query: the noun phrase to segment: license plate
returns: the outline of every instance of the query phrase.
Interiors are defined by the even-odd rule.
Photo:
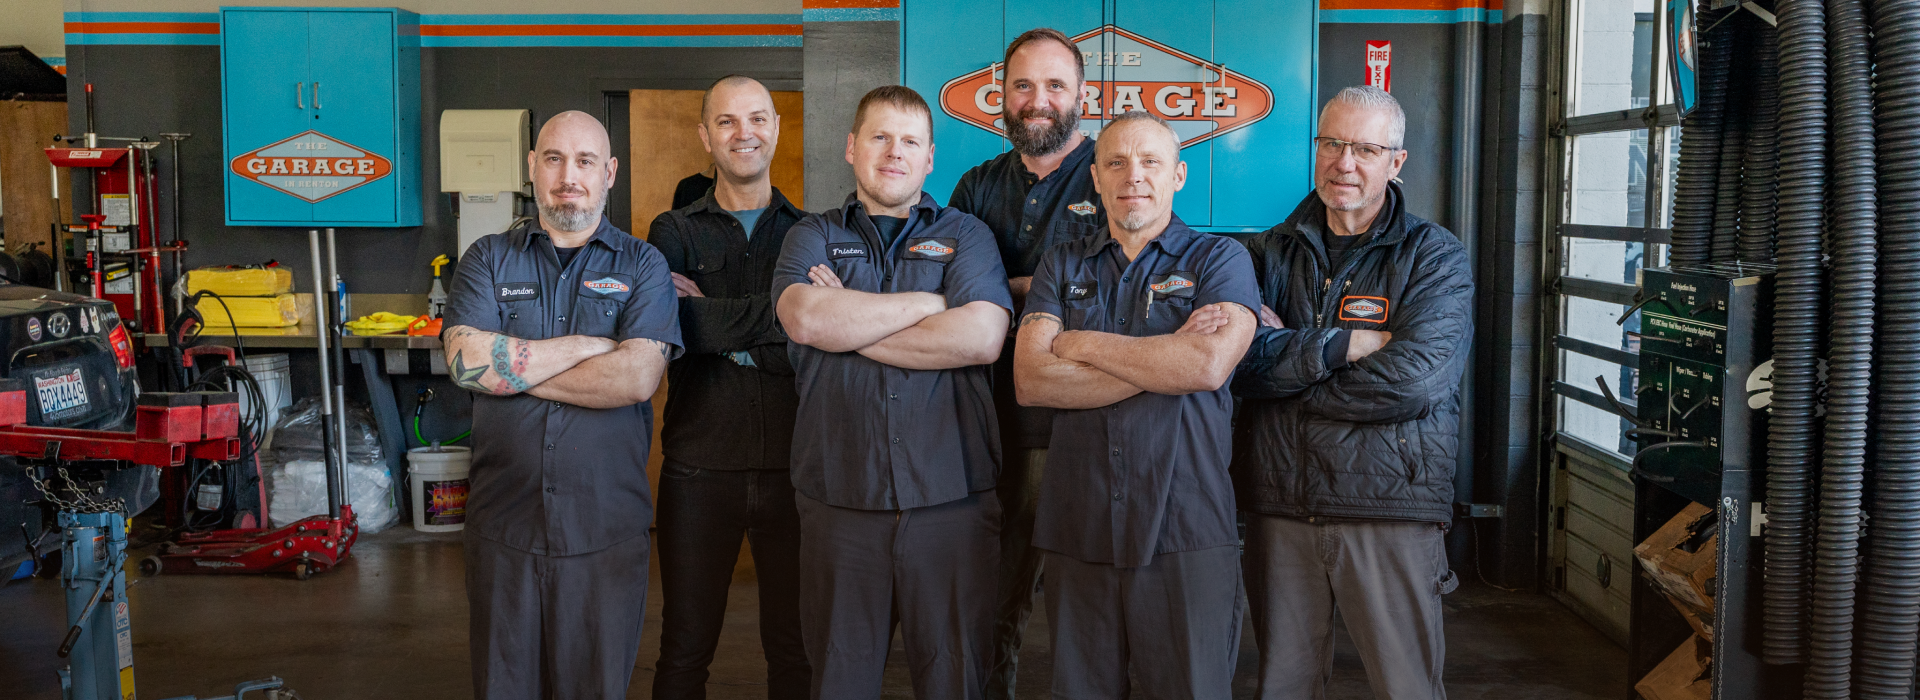
[[[89,403],[82,369],[75,368],[66,373],[47,377],[38,377],[34,379],[42,416],[49,416],[85,406]]]

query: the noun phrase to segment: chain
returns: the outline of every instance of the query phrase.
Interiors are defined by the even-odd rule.
[[[67,500],[55,495],[54,491],[43,486],[35,467],[30,465],[22,465],[28,481],[49,502],[56,506],[59,510],[85,514],[90,513],[124,512],[126,508],[125,500],[121,498],[96,499],[70,475],[65,466],[55,467],[57,475],[66,484],[66,491],[73,496],[75,500]]]

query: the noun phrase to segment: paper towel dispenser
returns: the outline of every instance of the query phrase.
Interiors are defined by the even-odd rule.
[[[529,181],[526,163],[530,115],[529,110],[446,110],[442,112],[440,126],[441,170],[441,192],[474,193],[523,192]]]

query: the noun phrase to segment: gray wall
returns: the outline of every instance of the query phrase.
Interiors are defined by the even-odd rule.
[[[846,137],[851,130],[856,105],[863,94],[876,87],[900,82],[899,22],[895,21],[860,21],[856,22],[808,22],[803,26],[805,51],[806,171],[806,190],[816,211],[838,206],[855,187],[852,171],[845,159]]]
[[[638,89],[701,89],[728,72],[760,77],[774,89],[800,89],[801,48],[771,48],[423,48],[422,163],[426,202],[422,227],[338,229],[342,267],[352,290],[367,293],[426,293],[432,275],[425,263],[436,255],[453,253],[456,232],[449,195],[439,193],[437,128],[441,109],[528,108],[537,122],[567,109],[603,116],[607,103],[604,93]],[[102,135],[158,137],[161,132],[189,132],[195,136],[182,144],[180,159],[183,227],[190,243],[189,266],[263,262],[272,258],[294,267],[297,279],[308,280],[305,228],[228,227],[223,224],[224,195],[219,50],[216,46],[69,46],[70,123],[76,133],[84,130],[83,85],[95,84],[97,128]],[[160,196],[162,231],[168,231],[173,202],[165,185]],[[164,146],[158,151],[163,178],[171,166]]]

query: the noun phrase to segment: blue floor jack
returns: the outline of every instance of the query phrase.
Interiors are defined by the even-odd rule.
[[[237,396],[229,392],[149,393],[138,398],[134,433],[25,426],[25,392],[15,382],[0,383],[0,453],[18,458],[50,507],[62,532],[61,584],[64,590],[69,627],[58,652],[69,664],[58,672],[64,700],[136,700],[129,608],[126,593],[127,508],[120,498],[102,498],[70,473],[70,467],[131,464],[179,467],[188,456],[226,461],[238,457]],[[274,677],[237,684],[232,695],[206,700],[242,700],[255,690],[263,700],[298,700],[280,678]],[[170,700],[197,700],[195,695]]]

